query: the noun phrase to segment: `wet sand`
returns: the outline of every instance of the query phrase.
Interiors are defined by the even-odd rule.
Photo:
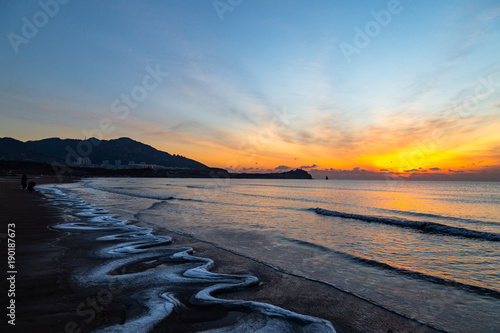
[[[90,238],[73,234],[70,241],[64,232],[52,230],[49,226],[64,221],[61,210],[45,204],[43,196],[37,192],[29,193],[20,189],[20,179],[5,179],[0,179],[0,200],[3,206],[1,238],[2,248],[2,269],[6,273],[6,242],[7,224],[15,222],[16,240],[16,327],[9,325],[5,316],[1,327],[7,327],[9,332],[86,332],[110,325],[122,323],[133,313],[134,305],[125,292],[116,295],[104,305],[94,303],[99,291],[93,287],[83,288],[74,285],[69,274],[71,267],[78,266],[80,260],[94,260],[86,257],[95,245]],[[172,247],[193,247],[195,256],[212,258],[215,262],[213,272],[251,274],[259,278],[260,284],[242,291],[217,295],[221,298],[250,300],[268,303],[296,312],[329,320],[338,332],[413,332],[424,333],[437,331],[378,307],[358,298],[327,285],[282,273],[250,259],[239,256],[191,238],[159,230],[157,233],[173,237]],[[189,322],[189,318],[167,318],[155,327],[154,332],[185,332],[206,329],[206,326]],[[35,180],[38,185],[57,182],[57,179],[48,177]],[[224,317],[226,321],[232,319],[217,312],[221,309],[210,309],[210,315],[216,318]],[[2,293],[2,305],[8,301],[7,293]],[[89,314],[93,308],[94,314],[91,321]],[[130,266],[131,270],[142,268]]]

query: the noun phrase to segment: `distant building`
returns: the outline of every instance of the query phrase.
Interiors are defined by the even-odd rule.
[[[90,158],[86,157],[79,157],[77,160],[77,164],[80,166],[89,166],[91,165],[91,161]]]
[[[109,160],[103,160],[101,167],[105,168],[109,168]]]
[[[115,160],[115,166],[116,168],[120,168],[121,166],[121,160]]]

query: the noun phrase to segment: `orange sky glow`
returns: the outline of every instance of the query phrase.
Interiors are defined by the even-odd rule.
[[[316,177],[367,179],[398,177],[426,179],[466,179],[500,180],[500,10],[496,2],[460,1],[447,2],[401,2],[397,16],[362,42],[358,28],[377,25],[370,12],[382,10],[388,3],[371,1],[295,3],[283,11],[280,3],[247,2],[222,20],[213,10],[211,2],[190,3],[170,1],[160,3],[136,2],[121,5],[109,4],[97,11],[90,2],[70,2],[33,37],[22,39],[3,38],[0,42],[0,64],[3,69],[0,79],[0,135],[25,141],[53,137],[83,139],[93,136],[103,139],[128,137],[172,154],[179,154],[211,166],[243,172],[277,172],[303,167]],[[12,2],[0,15],[6,36],[23,35],[23,17],[29,17],[41,10],[37,2]],[[106,132],[99,127],[103,120],[112,124]]]

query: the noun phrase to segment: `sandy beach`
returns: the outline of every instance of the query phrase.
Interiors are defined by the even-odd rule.
[[[5,315],[2,326],[13,332],[88,332],[108,326],[122,323],[132,316],[137,307],[127,293],[127,288],[107,298],[105,302],[95,302],[104,298],[97,287],[89,286],[84,288],[73,283],[72,274],[81,263],[88,264],[97,259],[92,256],[97,246],[92,240],[100,235],[75,232],[69,236],[64,232],[53,230],[49,226],[65,221],[60,210],[47,204],[40,192],[30,193],[20,189],[20,178],[5,178],[0,180],[0,199],[4,208],[2,216],[2,267],[4,272],[10,271],[7,266],[7,230],[9,224],[15,224],[15,297],[9,298],[3,293],[2,300],[3,304],[15,299],[15,326],[8,324]],[[260,284],[241,291],[217,295],[221,298],[257,301],[272,304],[291,311],[324,319],[330,321],[338,332],[413,332],[424,333],[437,331],[376,306],[356,297],[321,283],[282,273],[262,264],[194,239],[156,229],[157,233],[172,237],[172,247],[192,247],[194,256],[210,258],[216,263],[211,271],[228,274],[250,274],[259,278]],[[239,317],[221,313],[224,309],[215,308],[208,310],[196,309],[198,318],[195,322],[188,316],[177,315],[166,318],[154,328],[154,332],[193,332],[210,328],[210,316],[216,319],[217,324],[226,324]],[[57,178],[36,178],[37,185],[57,182]],[[130,272],[142,269],[139,263],[136,267],[126,267]],[[205,320],[197,320],[203,311],[207,312]],[[90,309],[94,309],[93,315],[89,317]]]
[[[76,308],[72,297],[75,293],[65,283],[64,272],[61,268],[60,261],[66,249],[52,245],[63,234],[48,229],[51,224],[61,222],[60,211],[43,205],[43,196],[38,192],[22,191],[19,179],[5,178],[0,180],[0,199],[2,206],[2,272],[10,271],[7,266],[7,232],[9,224],[14,224],[15,238],[15,271],[17,271],[15,282],[15,296],[11,298],[15,303],[15,316],[7,317],[3,316],[2,327],[6,327],[9,332],[26,332],[31,331],[35,328],[41,332],[64,332],[66,323],[77,319],[76,313],[70,310]],[[3,284],[2,305],[10,301],[4,292],[11,287]],[[37,184],[56,182],[56,178],[36,179]],[[15,326],[6,322],[14,320]]]

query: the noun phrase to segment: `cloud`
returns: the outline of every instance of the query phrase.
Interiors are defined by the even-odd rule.
[[[429,168],[430,171],[439,171],[442,169],[435,167],[433,168]]]
[[[358,167],[356,167],[350,170],[336,169],[331,168],[329,169],[321,170],[315,169],[310,171],[314,179],[315,178],[324,179],[326,175],[331,179],[348,179],[371,180],[387,180],[387,174],[379,172],[362,169]]]
[[[316,179],[324,179],[326,175],[330,179],[344,179],[367,180],[423,180],[427,181],[431,180],[446,181],[461,181],[465,180],[470,181],[498,181],[500,178],[500,169],[497,164],[486,170],[482,170],[481,172],[470,170],[469,174],[462,170],[458,170],[449,169],[447,173],[441,172],[430,173],[414,172],[409,174],[379,172],[362,169],[358,167],[349,170],[347,169],[333,169],[333,168],[321,170],[315,169],[310,171],[311,175]],[[440,168],[432,168],[436,170]]]
[[[378,171],[383,172],[387,172],[390,170],[386,169],[381,169]]]
[[[305,165],[307,166],[301,166],[298,168],[303,169],[309,169],[318,167],[318,165],[314,164],[310,166]]]
[[[289,170],[291,169],[291,167],[283,165],[276,167],[274,170],[278,171]]]

